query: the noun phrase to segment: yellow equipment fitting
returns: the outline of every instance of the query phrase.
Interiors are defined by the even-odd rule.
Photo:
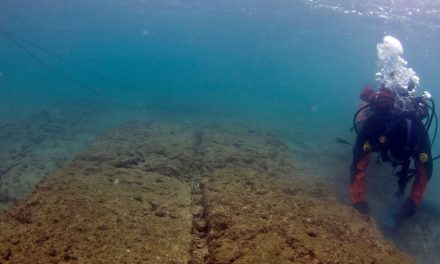
[[[420,153],[419,156],[419,160],[421,163],[425,163],[428,162],[429,158],[429,156],[425,153]]]
[[[367,141],[363,144],[363,148],[364,152],[369,152],[373,149],[372,148],[369,142]]]

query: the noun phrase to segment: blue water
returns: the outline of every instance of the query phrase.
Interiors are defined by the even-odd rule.
[[[0,124],[19,122],[39,122],[33,116],[41,112],[56,120],[64,119],[85,124],[76,132],[87,135],[132,118],[173,118],[181,120],[228,120],[260,123],[281,131],[285,138],[303,142],[304,150],[297,150],[298,157],[310,171],[325,180],[329,173],[347,174],[350,161],[350,149],[335,145],[333,139],[338,136],[353,141],[355,135],[349,132],[352,116],[359,104],[359,91],[365,83],[373,83],[377,69],[376,44],[387,35],[392,35],[402,42],[405,58],[420,77],[422,83],[417,92],[430,91],[434,99],[440,98],[440,77],[438,70],[440,63],[440,5],[431,1],[341,1],[298,0],[252,1],[103,0],[71,1],[39,0],[35,1],[13,0],[0,0]],[[440,187],[440,180],[436,169],[427,194],[430,199],[437,199],[435,190]],[[435,144],[433,153],[440,153],[439,145]],[[86,141],[91,138],[85,136],[79,138]]]

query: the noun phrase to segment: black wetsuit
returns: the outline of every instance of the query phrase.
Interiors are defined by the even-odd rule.
[[[411,159],[414,159],[415,175],[408,201],[409,207],[414,207],[408,212],[404,212],[406,218],[413,214],[415,210],[422,200],[428,181],[431,177],[433,168],[432,161],[430,138],[422,121],[427,115],[427,106],[419,99],[414,98],[409,101],[414,105],[411,111],[405,112],[400,112],[395,110],[393,94],[387,91],[380,90],[369,97],[372,98],[367,102],[371,105],[368,116],[361,124],[353,151],[353,160],[350,169],[350,194],[353,205],[358,209],[357,205],[366,205],[365,200],[365,174],[371,152],[380,152],[383,160],[391,162],[395,166],[402,165],[401,178],[399,179],[400,191],[404,191],[408,178],[407,176]]]

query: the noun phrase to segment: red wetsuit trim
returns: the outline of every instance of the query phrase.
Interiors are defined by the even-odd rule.
[[[351,198],[352,203],[354,204],[360,202],[364,202],[365,200],[365,191],[366,193],[365,182],[366,169],[367,167],[369,162],[369,158],[370,154],[368,153],[362,158],[357,162],[356,167],[357,171],[355,172],[354,179],[350,186],[349,190]]]
[[[421,163],[417,161],[416,164],[416,175],[411,189],[410,198],[414,201],[417,206],[419,205],[422,199],[427,186],[428,179],[426,167]]]

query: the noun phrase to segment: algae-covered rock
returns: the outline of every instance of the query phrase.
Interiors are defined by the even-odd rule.
[[[304,171],[296,168],[293,160],[288,156],[286,146],[271,133],[242,126],[208,126],[196,129],[186,125],[163,123],[131,123],[110,132],[93,143],[88,150],[62,168],[47,175],[29,197],[0,215],[0,263],[272,263],[412,263],[409,257],[397,251],[393,245],[384,239],[372,220],[339,203],[330,189],[323,184],[311,181]]]

